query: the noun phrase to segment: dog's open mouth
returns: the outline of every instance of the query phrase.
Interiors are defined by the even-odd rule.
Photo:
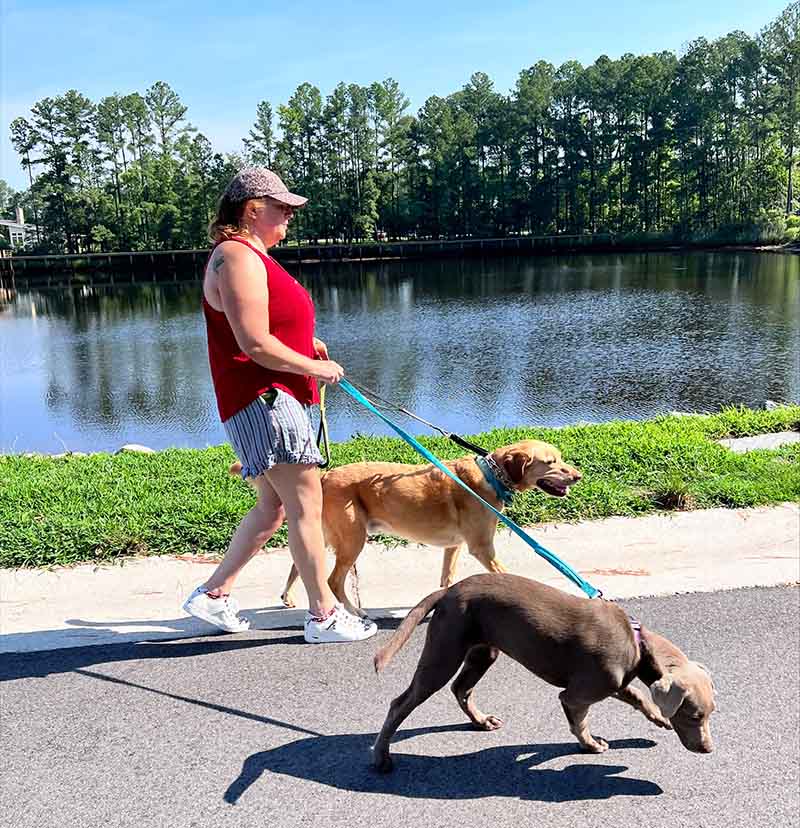
[[[537,480],[537,487],[549,495],[556,497],[566,497],[569,493],[569,485],[565,483],[560,483],[544,478]]]

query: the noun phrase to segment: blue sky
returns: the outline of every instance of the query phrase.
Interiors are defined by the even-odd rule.
[[[158,79],[170,84],[188,107],[188,119],[208,137],[217,151],[237,151],[253,122],[258,101],[269,100],[274,107],[286,101],[300,83],[311,82],[326,96],[339,81],[367,84],[393,76],[410,100],[414,113],[430,94],[446,95],[465,85],[474,71],[485,71],[504,94],[513,88],[520,70],[543,58],[557,65],[573,58],[587,65],[604,53],[615,59],[626,52],[638,54],[667,50],[678,52],[695,37],[716,38],[738,28],[753,35],[788,6],[788,0],[619,0],[602,3],[577,0],[568,3],[460,0],[385,2],[221,2],[162,0],[88,2],[84,0],[0,0],[0,177],[19,190],[27,182],[8,138],[8,125],[16,116],[27,116],[35,101],[75,88],[96,102],[110,93],[143,92]]]

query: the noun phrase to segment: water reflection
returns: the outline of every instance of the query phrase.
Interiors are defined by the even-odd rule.
[[[762,253],[681,253],[675,254],[406,262],[305,266],[297,274],[316,298],[319,333],[353,378],[455,432],[470,433],[501,425],[544,424],[645,417],[671,410],[713,410],[730,403],[761,405],[765,399],[797,400],[800,394],[797,360],[800,342],[800,257]],[[6,292],[0,317],[0,451],[112,450],[124,442],[199,447],[224,441],[208,376],[199,281],[62,290]],[[345,439],[354,433],[387,433],[383,426],[342,394],[333,393],[330,414],[332,439]]]

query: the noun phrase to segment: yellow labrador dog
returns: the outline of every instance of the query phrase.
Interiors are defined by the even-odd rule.
[[[332,591],[352,614],[366,615],[348,599],[345,588],[347,575],[359,556],[369,534],[382,533],[398,536],[411,541],[445,548],[440,585],[447,588],[453,583],[457,558],[462,544],[490,572],[506,572],[496,557],[494,543],[497,517],[433,465],[411,465],[381,462],[367,462],[344,465],[331,470],[322,477],[323,499],[323,528],[326,542],[335,552],[336,564],[328,580]],[[472,455],[444,464],[457,476],[487,501],[500,510],[504,505],[501,495],[537,488],[552,496],[562,497],[582,478],[579,471],[563,461],[557,448],[543,441],[525,440],[494,450],[480,466]],[[292,590],[298,572],[293,565],[281,600],[288,607],[293,607]],[[236,474],[242,467],[235,463],[230,472]]]

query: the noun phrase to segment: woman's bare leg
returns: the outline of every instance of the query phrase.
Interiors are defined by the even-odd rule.
[[[288,530],[288,541],[291,554],[307,592],[310,612],[315,615],[322,616],[331,611],[337,602],[327,583],[325,548],[321,522],[322,508],[322,491],[318,466],[309,464],[278,464],[265,474],[283,504]]]
[[[244,517],[235,531],[223,560],[204,585],[205,589],[210,592],[230,593],[236,578],[242,569],[263,547],[282,524],[285,516],[280,497],[263,474],[251,481],[257,490],[258,498],[256,504]]]

